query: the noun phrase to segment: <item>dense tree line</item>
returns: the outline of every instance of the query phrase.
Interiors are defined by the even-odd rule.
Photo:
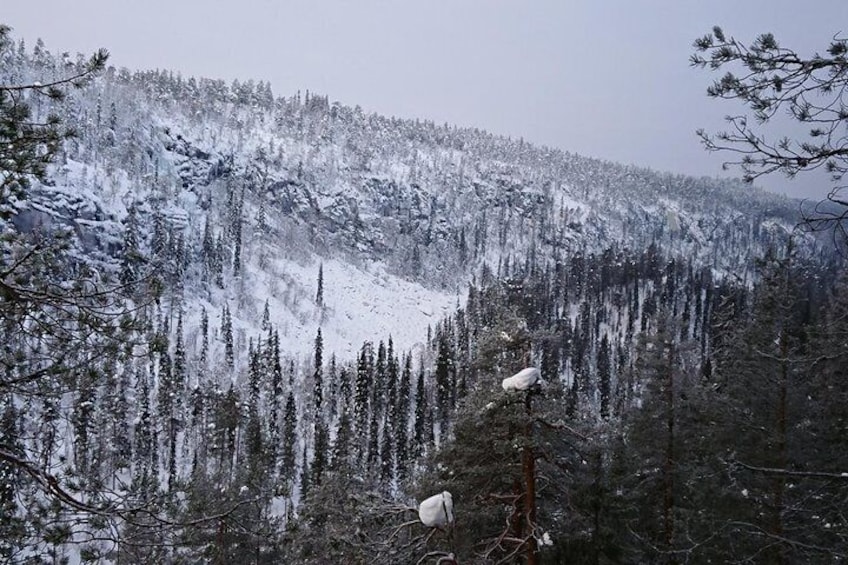
[[[485,282],[470,289],[467,307],[437,326],[430,342],[431,367],[428,435],[434,439],[409,482],[396,491],[368,471],[369,459],[361,460],[362,478],[351,484],[348,476],[331,478],[326,490],[309,497],[294,544],[307,543],[300,538],[339,536],[347,541],[343,555],[394,562],[448,547],[464,562],[497,562],[521,546],[520,508],[523,446],[534,445],[539,481],[535,538],[543,562],[675,562],[744,559],[813,563],[846,553],[844,521],[837,511],[846,494],[844,447],[844,421],[837,414],[845,399],[844,369],[836,369],[842,350],[831,345],[842,302],[839,273],[785,250],[768,255],[759,267],[757,284],[751,289],[712,276],[655,248],[638,255],[610,250],[600,256],[576,257],[560,267],[568,274],[561,278],[530,264],[484,275]],[[392,506],[382,499],[367,499],[368,492],[395,493],[401,503],[440,489],[452,491],[458,520],[451,539],[435,536],[424,543],[414,530],[395,537],[391,550],[382,545],[402,520],[386,521]],[[529,363],[542,367],[547,385],[535,400],[529,435],[523,400],[503,394],[499,380]],[[310,506],[332,504],[324,497],[341,487],[358,503],[315,522]],[[346,511],[372,517],[370,536],[347,537]]]
[[[708,208],[717,190],[709,183],[589,160],[474,131],[365,115],[316,95],[274,98],[267,84],[237,84],[111,69],[82,95],[21,101],[0,91],[4,117],[25,107],[38,118],[57,108],[77,126],[76,137],[45,137],[56,170],[33,169],[14,174],[40,183],[14,185],[28,198],[77,171],[83,185],[111,184],[110,175],[138,185],[120,219],[84,210],[106,227],[95,235],[68,230],[67,243],[43,251],[35,227],[2,191],[4,344],[0,430],[0,498],[3,559],[52,563],[68,557],[135,562],[417,562],[453,553],[462,564],[524,558],[567,563],[724,561],[813,562],[847,553],[843,509],[846,493],[845,282],[840,263],[803,240],[796,247],[774,222],[786,209],[760,195],[761,215],[724,222],[705,214],[681,230],[680,215],[653,222],[650,203],[666,183]],[[408,255],[390,257],[398,271],[440,284],[459,272],[476,274],[461,308],[432,326],[416,351],[400,351],[388,334],[363,343],[353,359],[341,359],[325,349],[322,322],[330,293],[320,266],[317,292],[303,299],[314,311],[315,332],[309,356],[285,352],[269,309],[243,293],[253,267],[273,262],[272,239],[288,236],[326,251],[305,218],[340,215],[342,224],[370,237],[356,206],[312,207],[309,188],[329,185],[345,164],[367,192]],[[205,152],[175,132],[158,130],[145,121],[147,103],[182,111],[189,122],[208,125],[210,147],[233,132],[238,145],[263,121],[282,129],[298,148],[264,147],[248,160]],[[5,41],[1,76],[15,82],[87,66]],[[620,217],[620,234],[607,234],[599,215],[563,199],[560,183],[572,183],[595,207],[610,207],[630,189],[643,193],[642,207]],[[428,532],[415,521],[414,502],[445,488],[455,496],[456,524],[449,532]],[[539,367],[545,386],[524,395],[505,395],[499,382],[528,364]],[[468,196],[485,184],[485,211],[464,224],[447,211],[469,209]],[[191,225],[176,202],[197,202],[204,225]],[[445,189],[433,199],[420,188],[425,183]],[[403,179],[379,176],[400,167]],[[61,206],[83,205],[64,194]],[[253,309],[258,325],[244,324]]]

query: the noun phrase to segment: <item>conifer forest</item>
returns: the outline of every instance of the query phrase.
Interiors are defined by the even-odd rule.
[[[829,225],[799,225],[801,202],[727,178],[697,178],[599,160],[474,129],[377,115],[312,92],[276,96],[268,82],[219,80],[113,67],[106,51],[83,56],[55,52],[0,29],[0,562],[28,564],[552,564],[843,563],[848,557],[848,272],[837,201],[826,203]],[[701,46],[707,51],[724,38],[717,33]]]

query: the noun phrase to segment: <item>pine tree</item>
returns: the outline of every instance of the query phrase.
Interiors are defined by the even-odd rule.
[[[323,308],[324,304],[324,284],[323,267],[323,263],[319,263],[319,269],[317,283],[317,289],[315,303],[319,308]]]
[[[371,388],[371,395],[370,402],[372,413],[371,417],[379,422],[383,419],[386,407],[387,381],[387,376],[386,372],[387,364],[387,358],[386,347],[382,339],[378,345],[376,358],[374,366],[374,382]]]
[[[217,421],[215,428],[219,435],[219,468],[226,473],[232,473],[234,468],[239,462],[235,460],[237,444],[237,435],[241,421],[241,399],[238,391],[235,386],[231,384],[219,403],[216,417]]]
[[[453,362],[451,350],[448,341],[447,331],[443,330],[438,337],[438,348],[435,372],[436,396],[436,406],[438,411],[440,424],[443,431],[447,430],[452,404],[451,400],[455,393],[453,386]]]
[[[153,417],[150,407],[150,386],[148,380],[149,376],[145,369],[138,369],[136,373],[136,399],[138,407],[134,433],[135,447],[134,451],[135,457],[134,467],[136,471],[134,482],[144,482],[153,468],[155,441],[153,425]]]
[[[299,490],[301,495],[304,499],[308,499],[311,487],[312,486],[310,481],[312,476],[308,456],[306,444],[304,445],[301,457],[301,469]]]
[[[162,283],[170,277],[170,267],[168,260],[168,250],[170,243],[170,231],[165,217],[162,211],[158,209],[153,213],[153,228],[151,236],[150,247],[154,261],[158,269],[162,271],[162,276],[158,277]]]
[[[404,358],[403,368],[401,372],[397,396],[397,414],[395,428],[395,441],[397,457],[397,471],[399,479],[407,479],[409,470],[410,455],[408,435],[409,427],[409,416],[411,388],[411,355],[407,354]]]
[[[76,376],[77,386],[77,391],[71,419],[74,430],[74,440],[75,462],[80,472],[86,477],[91,462],[89,450],[92,446],[92,436],[94,432],[94,417],[96,398],[95,384],[99,379],[99,372],[93,368],[87,370],[83,370]]]
[[[388,340],[386,366],[386,408],[383,423],[382,437],[380,449],[381,473],[381,480],[384,485],[392,482],[396,472],[396,446],[395,441],[399,415],[398,414],[397,389],[398,385],[398,361],[394,353],[393,341],[390,335]]]
[[[611,379],[612,375],[611,358],[609,339],[606,333],[604,334],[600,343],[597,356],[597,363],[598,383],[600,399],[600,415],[602,419],[608,419],[610,415],[611,389]]]
[[[173,393],[175,397],[177,406],[182,406],[182,399],[187,383],[186,352],[184,342],[183,315],[181,310],[178,315],[174,349],[173,380]]]
[[[377,468],[380,456],[380,422],[378,412],[372,409],[370,413],[370,417],[368,421],[368,430],[366,452],[365,456],[366,468],[370,470],[376,470]]]
[[[217,270],[217,263],[218,259],[214,236],[209,215],[208,213],[205,218],[204,229],[201,246],[201,261],[202,265],[201,272],[201,280],[207,285],[214,280]]]
[[[295,478],[295,459],[296,453],[295,449],[297,440],[297,423],[298,419],[296,405],[293,391],[290,389],[287,397],[283,421],[282,440],[282,445],[280,453],[281,474],[284,484],[291,485]]]
[[[352,424],[347,405],[342,404],[334,442],[332,450],[332,455],[330,463],[330,470],[336,473],[346,473],[350,471],[351,457],[351,445],[353,438],[351,432]]]
[[[323,414],[323,340],[320,327],[315,338],[313,386],[314,433],[313,440],[313,458],[310,470],[310,479],[308,484],[318,486],[322,483],[323,475],[326,470],[329,447],[329,436]]]
[[[328,368],[328,372],[327,379],[329,383],[328,387],[328,408],[329,418],[334,419],[338,414],[338,407],[340,400],[340,389],[341,385],[335,352],[331,356]]]
[[[242,215],[244,199],[244,188],[242,187],[240,194],[240,200],[237,207],[233,212],[232,230],[233,244],[233,254],[232,271],[234,277],[239,277],[241,274],[242,263],[241,259],[242,253],[242,234],[243,224]]]
[[[209,342],[209,324],[208,315],[205,307],[201,307],[201,314],[200,330],[201,336],[201,348],[199,356],[199,371],[204,374],[208,364]]]
[[[11,462],[0,458],[0,517],[0,558],[10,562],[20,551],[23,545],[26,534],[25,520],[17,515],[18,492],[24,485],[24,476],[21,470]],[[10,398],[3,402],[0,417],[0,446],[4,451],[12,456],[19,458],[24,457],[23,446],[20,441],[21,435],[18,412]]]
[[[248,339],[248,349],[247,353],[248,365],[247,383],[248,403],[258,405],[260,400],[262,373],[262,360],[261,341],[254,345],[254,341],[252,337]]]
[[[410,453],[414,457],[421,457],[425,452],[429,434],[428,427],[428,416],[429,410],[424,378],[424,368],[422,363],[419,367],[417,379],[415,402],[415,414],[413,432],[413,448]]]
[[[207,446],[208,442],[207,427],[207,398],[204,390],[198,385],[193,388],[190,396],[191,412],[191,416],[190,423],[192,431],[192,439],[191,443],[195,450],[193,455],[191,475],[193,477],[199,473],[205,473],[207,466]]]
[[[159,335],[162,342],[162,350],[159,354],[157,375],[158,379],[158,388],[157,403],[160,416],[163,422],[169,422],[172,414],[172,406],[175,400],[174,392],[175,388],[174,384],[172,359],[168,349],[168,339],[164,333]]]
[[[112,430],[111,441],[115,456],[115,469],[126,469],[130,467],[132,448],[130,429],[128,425],[130,412],[131,378],[133,372],[131,364],[125,364],[120,372],[120,376],[117,380],[117,386],[114,397],[110,403],[109,410],[109,424]]]
[[[848,382],[845,369],[848,365],[848,351],[843,345],[848,342],[848,276],[843,272],[838,275],[818,321],[810,320],[811,331],[810,350],[821,353],[809,367],[807,382],[797,383],[798,394],[806,397],[799,408],[809,418],[809,426],[803,426],[803,433],[797,433],[798,442],[791,443],[792,461],[796,468],[812,473],[825,473],[830,476],[794,482],[804,492],[813,494],[805,499],[803,493],[798,497],[806,501],[806,516],[819,516],[818,523],[831,524],[833,528],[818,528],[816,522],[802,524],[805,541],[827,549],[833,554],[848,552],[848,540],[833,530],[845,531],[848,527],[842,502],[848,495],[848,480],[836,481],[834,475],[842,475],[848,468],[848,451],[845,446],[848,435],[848,415],[844,409],[848,404]]]
[[[264,304],[262,317],[261,326],[262,331],[267,332],[271,330],[270,316],[269,301],[270,300],[266,299]]]
[[[452,435],[443,439],[426,473],[419,481],[428,493],[440,487],[453,495],[455,520],[451,548],[460,558],[481,555],[488,561],[512,562],[519,554],[523,563],[539,564],[541,556],[537,550],[545,530],[559,536],[555,528],[564,526],[563,521],[576,518],[563,516],[562,507],[571,490],[536,488],[541,474],[550,481],[571,480],[562,468],[579,467],[582,457],[571,459],[568,455],[575,448],[574,439],[550,421],[552,417],[561,417],[561,392],[552,386],[546,399],[533,390],[517,394],[506,394],[499,387],[485,386],[470,393],[457,411]],[[515,370],[515,366],[503,367],[507,372]]]
[[[171,275],[169,284],[173,294],[172,299],[174,303],[181,304],[183,300],[183,295],[185,283],[185,274],[187,263],[185,240],[184,234],[179,230],[169,241],[170,246],[168,252]]]
[[[391,485],[395,475],[395,460],[394,439],[393,428],[387,416],[384,421],[379,453],[380,469],[380,480],[382,485],[386,486]]]
[[[15,441],[1,441],[0,450],[4,475],[24,473],[33,480],[28,484],[39,491],[38,500],[53,510],[37,519],[67,523],[70,515],[63,512],[73,502],[56,494],[66,490],[70,461],[54,459],[60,419],[71,420],[66,428],[81,440],[74,448],[84,468],[90,458],[91,472],[84,480],[99,472],[100,449],[93,450],[101,430],[95,429],[99,405],[97,395],[106,378],[98,370],[106,360],[114,360],[132,341],[129,337],[136,329],[131,312],[121,297],[128,291],[114,283],[111,269],[93,268],[92,258],[79,251],[80,236],[61,222],[44,222],[35,229],[20,221],[34,181],[49,184],[48,168],[62,158],[64,144],[76,134],[52,111],[70,104],[65,91],[87,84],[105,65],[108,54],[102,50],[74,64],[57,66],[40,43],[30,72],[18,67],[9,28],[0,24],[0,59],[4,77],[0,87],[0,230],[2,234],[0,289],[0,366],[4,366],[0,389],[4,434],[11,433],[13,420],[19,423],[22,436],[33,436],[33,443],[25,453]],[[2,490],[2,528],[15,527],[21,517],[24,528],[41,528],[32,515],[8,511],[5,501],[8,491]],[[83,504],[74,509],[74,518],[81,523],[89,522],[90,510]],[[37,548],[29,548],[10,557],[14,561],[30,557],[38,561]],[[102,494],[96,481],[81,486],[93,497]],[[32,84],[16,82],[23,76],[33,76]]]
[[[259,407],[257,402],[251,401],[248,408],[247,423],[245,431],[245,449],[247,457],[247,477],[250,485],[256,489],[260,488],[263,484],[263,480],[268,462],[267,453],[262,431],[262,418],[259,411]]]
[[[324,475],[327,470],[330,450],[329,441],[329,435],[323,419],[319,419],[315,425],[315,432],[313,446],[313,458],[310,469],[311,473],[310,481],[310,485],[315,486],[319,486],[323,483]]]
[[[270,421],[269,427],[270,431],[270,440],[272,453],[276,455],[277,451],[277,447],[282,436],[281,430],[283,395],[283,379],[282,366],[280,358],[279,339],[278,334],[275,329],[271,335],[269,347],[271,354],[271,397],[269,401]]]
[[[313,400],[314,416],[316,420],[320,418],[322,414],[323,392],[323,340],[321,330],[319,327],[315,340],[314,356],[313,389]]]
[[[127,216],[124,221],[125,225],[121,263],[120,281],[124,288],[125,294],[131,295],[135,289],[133,284],[140,279],[140,271],[143,260],[139,247],[138,235],[139,231],[136,206],[132,205],[128,207]]]
[[[223,235],[219,233],[215,245],[215,250],[213,255],[214,259],[213,265],[214,267],[214,278],[216,286],[223,289],[224,287],[223,270],[225,254]]]
[[[230,312],[227,304],[225,302],[222,314],[222,321],[221,330],[225,345],[225,357],[227,366],[231,371],[234,366],[235,358],[232,323]]]
[[[373,378],[371,373],[372,357],[371,343],[365,342],[360,352],[357,364],[354,397],[353,416],[356,433],[356,443],[360,460],[364,462],[366,458],[368,437],[369,407],[369,399],[373,382]]]

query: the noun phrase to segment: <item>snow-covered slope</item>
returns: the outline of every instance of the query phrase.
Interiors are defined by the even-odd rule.
[[[70,224],[80,236],[81,252],[116,271],[125,250],[129,209],[138,215],[138,248],[147,261],[138,269],[171,266],[170,278],[181,294],[175,302],[193,321],[205,307],[213,321],[226,303],[232,310],[235,328],[248,337],[258,333],[265,303],[287,351],[307,352],[320,326],[329,349],[347,355],[363,342],[392,335],[397,345],[408,349],[425,334],[427,324],[454,306],[465,285],[483,264],[530,260],[543,265],[575,251],[590,253],[612,245],[640,249],[655,241],[672,253],[684,254],[718,270],[739,270],[764,248],[782,241],[794,225],[795,202],[724,180],[697,179],[608,163],[471,130],[371,115],[315,95],[274,98],[265,83],[226,84],[209,79],[187,79],[165,72],[134,73],[112,69],[87,88],[73,92],[60,109],[80,134],[69,144],[49,186],[41,186],[18,220],[32,224],[47,221]],[[38,66],[24,56],[7,71],[21,78],[63,73],[67,63],[47,56]],[[324,264],[323,308],[316,305],[319,265]],[[34,108],[42,116],[51,109],[40,102]]]

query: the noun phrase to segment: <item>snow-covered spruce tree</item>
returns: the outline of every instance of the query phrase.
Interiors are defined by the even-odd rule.
[[[397,403],[395,407],[396,417],[396,423],[394,427],[396,456],[397,475],[400,480],[408,478],[411,455],[409,439],[409,433],[412,371],[410,354],[404,354],[403,359],[403,368],[400,374],[397,395]]]
[[[316,306],[321,310],[324,306],[324,283],[323,266],[323,262],[319,266],[317,282],[317,288],[315,302]]]
[[[374,395],[370,392],[374,386],[373,377],[373,348],[371,343],[365,342],[358,355],[354,389],[353,418],[355,433],[355,443],[357,451],[357,459],[364,466],[367,460],[369,431],[370,398]]]
[[[383,419],[382,436],[380,447],[380,478],[382,483],[387,486],[391,485],[396,473],[396,459],[397,451],[395,441],[395,430],[398,425],[398,360],[394,352],[393,340],[390,335],[388,340],[386,366],[385,404],[386,408]]]
[[[413,459],[424,455],[432,441],[432,407],[428,399],[425,384],[425,371],[422,363],[419,367],[416,379],[415,405],[414,412],[413,434],[410,444],[410,455]]]
[[[452,398],[455,394],[455,369],[453,365],[453,357],[449,342],[450,338],[448,329],[437,330],[437,355],[435,371],[436,392],[435,397],[439,424],[441,430],[447,431],[449,423],[449,418],[453,408]]]
[[[329,456],[329,434],[325,417],[325,413],[323,400],[324,396],[323,375],[323,340],[320,327],[315,340],[312,405],[314,430],[313,435],[313,455],[310,468],[311,477],[310,484],[316,486],[320,485],[327,467]]]
[[[283,414],[281,434],[281,445],[279,451],[279,492],[290,496],[296,479],[296,450],[298,419],[298,413],[291,378]]]
[[[269,330],[268,357],[267,361],[270,372],[270,388],[268,392],[269,428],[269,439],[270,443],[269,450],[272,458],[275,462],[280,452],[280,444],[282,436],[283,405],[284,401],[283,390],[283,376],[280,355],[280,343],[277,329]]]

